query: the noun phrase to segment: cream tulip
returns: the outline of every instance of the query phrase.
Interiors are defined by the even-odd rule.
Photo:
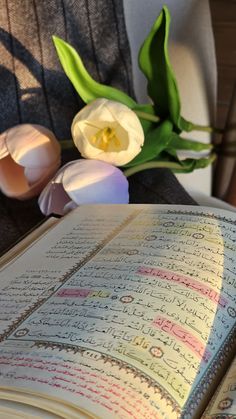
[[[121,166],[129,162],[139,153],[144,142],[144,135],[142,127],[137,115],[129,108],[125,105],[117,102],[101,98],[95,100],[84,107],[74,118],[71,129],[74,142],[83,157],[91,159],[101,160],[117,166]]]
[[[123,174],[121,170],[107,163],[96,160],[86,160],[80,159],[68,163],[60,169],[54,177],[45,188],[40,195],[38,200],[40,209],[43,214],[48,215],[52,213],[62,215],[77,206],[83,204],[125,204],[129,202],[128,185],[127,179]]]
[[[20,124],[3,132],[0,136],[0,189],[5,195],[22,200],[28,199],[39,194],[57,170],[60,165],[60,146],[53,133],[45,127],[34,124]]]

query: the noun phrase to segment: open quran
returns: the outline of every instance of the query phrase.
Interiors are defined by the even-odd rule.
[[[0,278],[0,418],[128,418],[173,419],[180,418],[229,419],[236,418],[236,291],[236,213],[197,206],[130,205],[95,205],[79,207],[59,220],[49,222],[48,227],[40,230],[1,259]]]

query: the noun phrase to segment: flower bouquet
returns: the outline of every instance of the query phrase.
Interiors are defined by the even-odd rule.
[[[181,107],[178,89],[168,55],[168,42],[170,22],[170,15],[166,6],[161,12],[140,49],[138,61],[141,70],[147,78],[147,91],[151,102],[147,104],[140,104],[121,90],[97,82],[88,74],[79,55],[73,47],[54,35],[53,40],[63,69],[85,104],[84,108],[74,117],[71,129],[72,140],[58,142],[52,132],[39,125],[22,124],[9,129],[0,135],[0,188],[7,196],[26,199],[39,195],[39,207],[44,214],[56,213],[63,214],[78,205],[88,203],[129,203],[129,198],[127,178],[134,173],[147,169],[164,167],[176,172],[190,172],[196,169],[205,167],[214,161],[215,154],[211,144],[207,144],[181,137],[182,131],[203,130],[212,132],[214,128],[197,125],[181,117]],[[70,162],[60,168],[60,145],[62,148],[77,147],[79,159]],[[194,157],[181,158],[180,152],[194,152]]]

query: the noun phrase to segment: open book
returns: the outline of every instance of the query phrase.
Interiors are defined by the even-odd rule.
[[[210,208],[186,206],[138,205],[82,206],[58,221],[49,223],[47,228],[11,253],[2,262],[0,273],[0,418],[117,418],[155,419],[196,418],[236,418],[236,363],[234,359],[236,344],[236,214]]]

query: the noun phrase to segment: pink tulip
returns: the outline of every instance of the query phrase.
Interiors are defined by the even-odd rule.
[[[21,124],[7,130],[0,135],[0,189],[5,195],[22,200],[28,199],[39,194],[54,174],[60,165],[60,146],[53,133],[45,127],[39,125]]]
[[[39,198],[39,205],[42,212],[46,215],[53,213],[62,215],[77,206],[83,204],[121,204],[128,203],[129,199],[128,188],[128,182],[121,170],[105,162],[94,160],[85,160],[82,159],[73,161],[60,168],[58,172],[45,188],[42,192]]]

